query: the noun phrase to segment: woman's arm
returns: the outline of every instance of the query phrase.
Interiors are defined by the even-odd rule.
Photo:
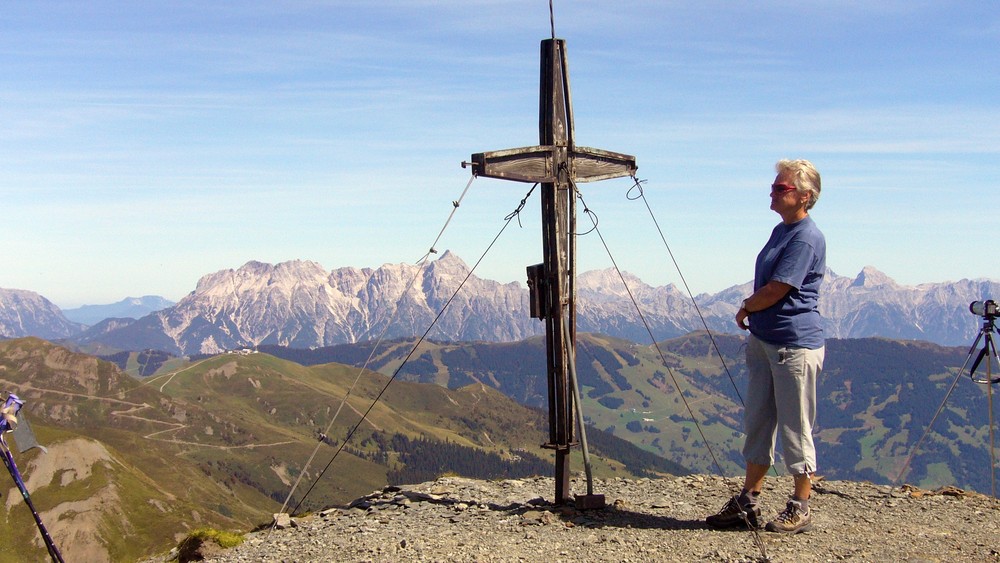
[[[760,288],[749,297],[743,301],[742,305],[736,315],[736,321],[739,327],[744,330],[748,330],[749,326],[746,322],[746,318],[750,313],[760,311],[768,308],[779,302],[783,298],[794,288],[785,283],[772,280]]]

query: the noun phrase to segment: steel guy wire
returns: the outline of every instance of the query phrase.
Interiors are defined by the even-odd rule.
[[[483,260],[505,231],[513,219],[523,208],[526,200],[538,184],[534,184],[516,210],[512,213],[507,215],[504,224],[449,298],[444,304],[423,334],[419,337],[410,350],[362,415],[360,419],[350,430],[327,464],[315,479],[292,510],[295,513],[327,471],[368,416],[384,394],[437,323]],[[301,472],[305,474],[305,469]]]
[[[692,304],[695,309],[700,320],[706,331],[713,346],[741,404],[745,409],[745,404],[729,368],[725,361],[712,332],[700,308],[697,303],[691,290],[656,218],[644,194],[641,184],[646,182],[633,176],[634,185],[627,192],[626,197],[631,200],[641,199],[644,204],[685,289]],[[638,192],[637,196],[632,196],[633,190]]]
[[[336,411],[321,436],[328,435],[339,416],[348,399],[352,396],[353,392],[382,343],[387,332],[399,310],[398,301],[392,313],[384,326],[363,365],[359,368],[356,376],[349,389],[340,402]],[[309,458],[297,477],[281,507],[280,513],[284,513],[294,493],[316,456],[323,443],[322,439],[319,439]],[[410,280],[401,293],[400,300],[409,292],[416,280],[421,274],[428,258],[434,251],[433,244],[431,250],[418,261],[417,268]],[[454,208],[448,219],[448,222],[454,214]],[[457,202],[453,207],[457,210]]]
[[[471,175],[470,179],[458,200],[452,201],[453,208],[437,237],[432,244],[429,250],[429,254],[437,253],[436,247],[456,212],[474,180],[478,177],[474,175]]]
[[[746,406],[738,387],[719,347],[713,332],[708,326],[706,319],[697,303],[682,271],[651,207],[645,196],[642,184],[646,182],[633,175],[633,185],[626,193],[626,198],[632,200],[641,199],[651,219],[687,293],[689,299],[696,311],[698,316],[727,375],[741,405],[745,410]],[[765,559],[767,558],[764,546],[759,536],[755,534],[754,538],[760,548]],[[772,465],[772,471],[777,475],[776,466]],[[632,194],[637,191],[637,195]]]
[[[641,184],[645,183],[645,180],[640,180],[636,177],[632,176],[634,183],[625,195],[627,199],[632,200],[641,199],[645,206],[684,287],[689,299],[696,311],[698,316],[727,375],[741,405],[746,408],[743,398],[715,338],[713,331],[709,328],[706,320],[700,308],[672,251],[645,195]],[[776,466],[772,466],[773,472],[777,475]],[[633,195],[633,191],[637,191],[639,195]]]
[[[585,202],[579,190],[574,186],[577,197],[584,206],[584,212],[594,221],[594,226],[589,232],[595,232],[601,242],[633,305],[639,318],[660,358],[662,364],[666,368],[677,391],[688,412],[696,426],[716,467],[719,471],[720,475],[724,474],[712,448],[699,423],[687,399],[682,392],[678,380],[663,353],[653,334],[652,330],[618,264],[613,254],[596,223],[594,216]]]
[[[321,436],[328,435],[346,403],[356,387],[382,343],[388,330],[399,311],[398,300],[391,315],[390,315],[363,365],[359,369],[357,375]],[[400,295],[400,301],[408,293],[422,272],[430,255],[436,253],[436,247],[477,176],[472,175],[458,199],[452,202],[452,210],[428,251],[417,263],[418,268]],[[295,491],[318,453],[323,441],[319,439],[308,460],[294,482],[279,512],[283,513],[287,507]]]
[[[520,220],[520,213],[523,209],[525,205],[528,198],[530,197],[534,190],[538,185],[538,183],[535,183],[525,196],[525,197],[521,199],[519,204],[516,209],[506,216],[504,217],[507,222],[516,216],[518,219],[518,223],[519,227],[523,227]]]
[[[730,479],[726,476],[711,445],[704,431],[689,402],[682,391],[677,377],[667,361],[632,291],[627,282],[597,224],[596,214],[591,211],[584,200],[580,191],[574,183],[572,187],[577,197],[583,204],[585,213],[593,221],[593,228],[588,232],[595,232],[603,245],[630,299],[660,358],[662,364],[666,369],[679,396],[694,424],[719,474],[730,491],[736,490]],[[760,551],[763,558],[767,559],[766,547],[756,528],[750,524],[748,517],[744,512],[744,518],[748,527],[752,533],[754,542]],[[636,183],[634,187],[640,184],[636,178]]]
[[[553,0],[549,0],[550,28],[551,26],[551,38],[554,39],[556,38],[555,30],[554,17]]]

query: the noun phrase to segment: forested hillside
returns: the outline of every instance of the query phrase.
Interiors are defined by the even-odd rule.
[[[988,386],[974,383],[966,374],[957,374],[969,350],[964,347],[945,347],[923,342],[872,338],[828,340],[825,370],[819,385],[818,443],[821,473],[832,478],[870,480],[881,484],[897,480],[908,456],[913,460],[901,480],[928,486],[955,485],[987,492],[991,489]],[[741,471],[741,400],[746,383],[742,336],[694,334],[648,346],[591,334],[580,334],[576,361],[587,422],[694,471],[715,472],[713,459],[719,459],[728,473]],[[403,379],[453,386],[477,382],[489,385],[523,404],[544,408],[546,394],[543,340],[537,338],[515,343],[423,343],[401,369],[399,364],[412,347],[414,340],[387,342],[372,355],[372,344],[346,345],[312,350],[262,349],[306,364],[333,361],[363,365],[367,360],[369,367]],[[928,436],[918,449],[916,444],[929,429]],[[940,416],[932,422],[935,412],[943,406]]]

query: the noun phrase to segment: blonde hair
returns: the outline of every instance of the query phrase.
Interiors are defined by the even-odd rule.
[[[791,172],[793,176],[795,186],[800,191],[806,192],[809,196],[809,201],[806,206],[807,211],[811,209],[819,199],[821,190],[821,182],[820,175],[812,163],[807,160],[792,160],[784,159],[777,162],[776,167],[776,171],[780,174],[784,172]]]

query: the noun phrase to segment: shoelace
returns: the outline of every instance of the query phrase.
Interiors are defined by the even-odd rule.
[[[743,511],[738,502],[737,498],[733,496],[729,501],[725,507],[720,511],[720,514],[728,513],[732,512],[739,513]]]
[[[790,522],[794,520],[797,513],[801,514],[802,512],[799,507],[794,504],[790,502],[786,506],[785,510],[780,513],[776,518],[777,521],[782,522]]]
[[[737,513],[752,512],[752,507],[748,506],[745,508],[741,506],[739,502],[737,497],[732,497],[722,509],[718,514]]]

